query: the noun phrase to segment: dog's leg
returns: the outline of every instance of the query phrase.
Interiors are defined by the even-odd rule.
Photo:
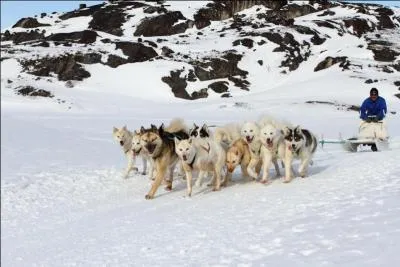
[[[147,159],[143,156],[142,155],[143,170],[142,175],[146,175],[147,171]]]
[[[229,172],[227,169],[227,171],[224,178],[222,182],[222,185],[226,187],[228,184],[232,179],[232,172]]]
[[[166,185],[165,189],[169,191],[171,191],[172,190],[173,176],[176,165],[176,163],[175,163],[171,165],[170,164],[169,172],[169,176],[167,180],[166,181]],[[181,163],[180,166],[182,166]]]
[[[256,180],[258,178],[258,174],[254,171],[254,169],[259,161],[259,159],[257,158],[251,158],[251,159],[248,166],[247,167],[247,171],[249,175],[254,179],[252,180]]]
[[[187,188],[187,194],[190,198],[192,191],[192,171],[190,170],[185,172],[186,176]]]
[[[178,177],[182,177],[184,180],[186,176],[185,174],[185,171],[182,163],[180,162],[177,164],[179,165],[178,176]]]
[[[274,157],[273,162],[276,172],[276,177],[280,177],[281,176],[279,167],[278,162],[276,158],[275,159]]]
[[[156,177],[149,192],[148,193],[145,197],[147,199],[153,199],[156,192],[158,188],[162,182],[165,176],[167,169],[167,164],[164,162],[160,162],[162,161],[159,160],[155,161],[156,172]]]
[[[207,173],[207,171],[200,170],[198,174],[198,177],[196,181],[196,187],[200,187],[202,186],[202,182]]]
[[[272,157],[269,153],[265,153],[264,155],[262,167],[263,169],[263,173],[261,181],[261,183],[267,183],[269,178],[269,169],[272,161]]]
[[[135,168],[133,167],[135,162],[136,157],[132,154],[134,153],[130,151],[127,154],[126,152],[127,162],[127,166],[123,175],[123,176],[125,179],[128,178],[129,173]]]
[[[299,168],[298,173],[299,171],[299,176],[303,178],[305,178],[307,175],[308,166],[310,162],[311,158],[309,157],[304,157],[306,158],[302,158],[302,161]]]
[[[149,158],[149,177],[151,180],[155,180],[156,171],[155,170],[155,164],[153,159],[151,158]]]
[[[213,191],[218,191],[220,190],[221,182],[221,173],[222,169],[218,166],[216,166],[214,171],[215,181],[215,182],[214,186]]]
[[[285,154],[285,177],[284,181],[285,183],[289,183],[291,180],[293,175],[292,171],[293,169],[292,165],[293,157],[292,151],[291,151],[288,149]]]

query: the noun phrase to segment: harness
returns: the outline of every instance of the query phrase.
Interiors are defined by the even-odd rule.
[[[191,163],[188,164],[188,166],[192,169],[193,169],[193,165],[195,161],[196,157],[197,154],[195,154],[193,158]]]

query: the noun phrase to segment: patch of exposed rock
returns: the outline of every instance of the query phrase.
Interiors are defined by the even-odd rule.
[[[50,41],[65,42],[72,42],[76,43],[89,44],[95,42],[98,35],[95,31],[88,30],[84,30],[84,31],[71,32],[67,33],[59,33],[51,34],[50,36],[46,37],[46,40]]]
[[[14,28],[18,27],[25,28],[35,28],[39,27],[50,26],[50,24],[46,24],[40,23],[37,21],[37,19],[30,17],[26,18],[23,18],[19,20],[16,24],[11,27]]]
[[[1,41],[13,41],[14,44],[19,44],[25,42],[37,40],[42,40],[44,39],[44,35],[43,33],[39,33],[37,30],[33,30],[25,32],[17,32],[11,33],[7,30],[6,30],[3,35]]]
[[[329,56],[326,58],[321,62],[314,68],[314,72],[320,71],[321,70],[326,69],[330,67],[335,64],[340,63],[339,66],[345,69],[348,67],[349,63],[347,59],[347,57],[331,57]]]
[[[212,21],[218,21],[227,19],[232,17],[236,13],[249,8],[255,5],[263,5],[274,10],[277,10],[287,4],[287,0],[278,1],[268,0],[250,0],[246,1],[235,0],[231,1],[216,1],[212,3],[208,3],[206,7],[199,9],[197,13],[194,16],[195,24],[197,29],[201,29],[210,25]]]
[[[185,32],[189,28],[193,28],[193,21],[188,20],[184,17],[180,11],[173,11],[157,16],[143,19],[137,27],[135,33],[134,31],[134,36],[143,36],[147,37],[152,36],[167,36]],[[180,20],[184,20],[180,23],[176,23],[180,21]]]
[[[51,97],[49,98],[55,97],[49,91],[41,89],[38,89],[31,86],[19,86],[21,87],[17,87],[16,90],[18,95],[27,96],[32,96],[47,97]]]

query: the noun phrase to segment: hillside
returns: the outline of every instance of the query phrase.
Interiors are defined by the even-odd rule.
[[[2,66],[2,86],[24,95],[54,96],[57,102],[70,100],[62,94],[66,88],[84,89],[94,92],[104,92],[148,99],[173,100],[174,97],[188,99],[230,97],[270,91],[276,94],[281,86],[295,85],[303,77],[320,77],[340,69],[343,77],[356,79],[359,88],[365,83],[382,84],[386,93],[392,98],[398,91],[398,81],[400,44],[399,29],[399,11],[376,5],[352,4],[322,1],[281,1],[279,5],[274,1],[174,1],[170,2],[158,1],[114,1],[88,7],[82,6],[78,9],[65,13],[42,14],[31,18],[22,18],[12,27],[2,32],[1,62]],[[36,88],[25,88],[32,84],[36,84]],[[2,92],[3,96],[11,92]]]

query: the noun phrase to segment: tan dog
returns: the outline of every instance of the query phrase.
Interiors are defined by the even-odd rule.
[[[169,168],[169,178],[166,189],[172,190],[173,172],[176,164],[178,160],[178,156],[175,152],[175,145],[174,138],[177,137],[181,139],[185,139],[189,138],[186,128],[181,120],[173,120],[165,130],[163,124],[158,128],[153,124],[149,130],[142,127],[140,132],[142,145],[144,149],[148,152],[153,161],[156,174],[156,177],[149,192],[145,197],[147,199],[152,199],[165,176]]]
[[[241,165],[241,170],[243,177],[249,177],[247,170],[251,160],[251,154],[247,142],[242,139],[238,139],[230,147],[227,152],[226,161],[227,171],[226,176],[223,182],[223,185],[227,186],[227,183],[231,180],[233,172],[238,165]],[[259,173],[261,168],[261,160],[256,167],[256,172]]]

